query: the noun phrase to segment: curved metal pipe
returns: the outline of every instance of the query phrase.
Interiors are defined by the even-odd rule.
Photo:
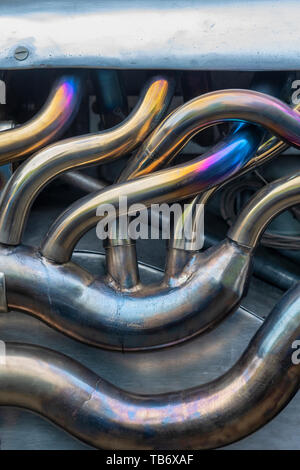
[[[77,76],[69,75],[65,75],[56,80],[47,101],[39,113],[26,123],[9,130],[1,131],[0,142],[0,165],[17,160],[27,155],[36,151],[60,135],[63,131],[71,122],[77,111],[80,102],[81,94],[81,79]]]
[[[21,241],[22,233],[33,201],[44,186],[57,176],[73,168],[84,167],[98,163],[109,161],[133,150],[138,144],[142,142],[151,130],[156,126],[163,116],[168,106],[173,93],[174,85],[173,80],[162,77],[154,77],[148,81],[141,94],[140,100],[132,112],[123,123],[109,130],[98,133],[67,139],[47,147],[33,157],[18,168],[11,178],[2,194],[0,205],[0,242],[17,246]]]
[[[187,103],[172,113],[153,134],[139,153],[139,157],[132,167],[128,166],[126,170],[132,177],[137,169],[141,173],[146,160],[147,172],[152,171],[159,165],[162,160],[167,163],[168,158],[177,153],[195,133],[204,128],[224,120],[246,120],[266,126],[270,130],[279,135],[293,145],[300,145],[300,116],[281,101],[264,94],[252,91],[234,90],[225,90],[204,95]],[[17,171],[11,179],[2,196],[0,207],[0,242],[10,244],[16,244],[20,243],[25,222],[33,200],[44,185],[57,175],[75,166],[85,166],[117,156],[131,148],[123,135],[124,127],[131,132],[128,118],[125,124],[115,127],[113,131],[85,137],[80,137],[64,141],[48,148],[34,157]],[[153,113],[161,117],[164,104],[167,99],[169,87],[165,80],[160,80],[160,86],[165,85],[165,92],[158,97],[160,107],[148,102],[149,106]],[[149,125],[143,126],[139,122],[138,142],[142,141],[149,129]],[[99,146],[104,146],[105,154],[99,155]],[[149,168],[149,154],[154,159]],[[127,178],[127,174],[123,174],[122,178]],[[122,143],[118,143],[118,136]],[[157,116],[154,120],[157,124]],[[137,130],[135,127],[135,138]]]
[[[134,203],[142,203],[148,206],[152,203],[159,202],[169,202],[187,197],[198,193],[225,180],[240,169],[246,162],[250,160],[261,139],[261,129],[250,126],[243,126],[218,144],[210,151],[186,164],[178,165],[172,168],[160,171],[150,175],[138,178],[129,182],[119,184],[95,194],[88,195],[71,205],[52,225],[42,245],[41,252],[45,257],[59,263],[67,262],[71,257],[74,247],[81,237],[101,219],[96,214],[97,207],[105,203],[113,204],[120,216],[119,205],[119,195],[126,196],[128,206]]]
[[[207,449],[226,445],[242,438],[260,428],[280,412],[298,391],[300,380],[300,367],[292,363],[293,343],[300,336],[300,285],[298,284],[283,297],[253,338],[237,363],[221,377],[209,383],[190,389],[177,392],[152,395],[137,395],[120,389],[107,382],[77,362],[59,353],[35,346],[7,342],[5,363],[0,365],[0,405],[19,406],[34,411],[47,418],[81,440],[95,447],[110,449]]]
[[[165,346],[185,340],[216,323],[238,305],[245,289],[245,285],[250,273],[251,255],[248,250],[226,239],[218,245],[202,253],[193,256],[178,277],[173,277],[170,282],[146,286],[125,293],[109,279],[96,278],[79,266],[72,262],[59,265],[47,260],[32,248],[21,246],[0,246],[0,268],[5,274],[7,304],[10,309],[19,310],[37,317],[63,333],[85,343],[104,348],[120,350],[138,350]]]
[[[260,190],[250,201],[237,219],[235,224],[229,230],[228,237],[241,245],[246,246],[252,249],[257,245],[262,234],[267,226],[277,214],[294,205],[299,204],[300,200],[300,171],[287,178],[282,178],[269,184]]]
[[[258,92],[237,90],[226,91],[210,93],[187,103],[170,114],[151,135],[121,175],[122,179],[152,171],[174,156],[196,132],[223,119],[244,119],[261,124],[295,145],[300,145],[300,118],[298,112],[289,108],[286,104],[272,97]],[[226,178],[219,178],[218,168],[216,172],[216,177],[202,186],[198,184],[200,169],[211,170],[215,163],[217,167],[219,162],[211,162],[205,153],[201,158],[195,159],[191,163],[155,173],[143,179],[139,178],[131,183],[118,186],[106,193],[109,200],[104,201],[103,192],[96,195],[87,196],[70,207],[61,218],[56,221],[50,230],[42,249],[44,255],[58,262],[64,262],[70,259],[71,253],[80,237],[96,223],[96,208],[102,203],[107,202],[115,204],[117,192],[125,196],[129,199],[135,194],[135,200],[127,202],[141,202],[148,205],[154,202],[169,202],[192,195],[216,185],[232,176],[251,160],[250,156],[242,162],[237,162],[236,167],[228,171],[225,166]],[[260,164],[266,160],[268,154],[273,158],[284,146],[283,142],[274,141],[271,147],[264,148],[257,158]],[[146,190],[141,198],[141,186],[146,186]]]
[[[183,341],[213,326],[234,310],[247,290],[248,281],[251,269],[254,246],[249,248],[229,239],[224,241],[202,253],[194,252],[178,266],[177,261],[169,265],[164,280],[160,285],[144,286],[125,292],[120,291],[119,286],[109,279],[97,279],[83,269],[71,262],[60,265],[47,260],[31,248],[2,246],[0,250],[0,271],[5,273],[8,306],[34,315],[68,335],[87,343],[100,347],[125,350],[160,347]],[[300,174],[279,180],[273,200],[273,212],[271,218],[271,200],[265,189],[255,197],[260,209],[266,205],[269,220],[286,208],[287,204],[279,204],[279,194],[283,202],[287,194],[292,192],[297,195],[296,201],[300,202]],[[250,211],[245,208],[245,221]],[[270,188],[270,193],[274,194],[274,183]],[[265,228],[265,220],[260,227]],[[241,218],[238,224],[243,225]],[[249,208],[254,204],[250,201]],[[294,197],[291,204],[295,204]]]
[[[121,174],[123,182],[129,177],[142,176],[159,168],[163,162],[165,166],[184,146],[193,136],[201,130],[224,121],[244,121],[260,125],[290,144],[299,147],[300,143],[300,117],[298,113],[280,100],[257,91],[233,89],[211,92],[196,98],[186,103],[168,115],[144,143]]]
[[[105,188],[108,184],[106,181],[101,179],[92,177],[83,173],[79,171],[73,170],[75,171],[70,171],[64,174],[62,178],[67,183],[78,188],[86,193],[99,191]]]
[[[119,284],[121,288],[134,287],[139,281],[135,243],[129,238],[125,240],[117,237],[110,234],[106,247],[107,253],[107,271]],[[177,226],[174,230],[169,241],[167,255],[166,268],[170,275],[173,271],[179,274],[180,266],[184,266],[185,262],[189,259],[189,252],[199,248],[198,244],[186,239],[185,235],[182,234],[182,223],[180,219]],[[183,217],[184,225],[190,222],[194,225],[192,233],[197,234],[198,222],[202,217],[202,208],[200,204],[207,201],[213,193],[227,182],[223,182],[218,186],[210,189],[204,194],[195,197],[184,211]],[[281,74],[275,82],[269,83],[270,74],[266,73],[264,74],[255,75],[251,88],[257,91],[269,94],[278,97],[281,90],[286,79],[286,74]],[[257,156],[251,159],[237,174],[232,176],[232,179],[237,177],[240,173],[249,171],[255,160],[257,167],[260,161],[264,160],[264,153],[272,147],[276,147],[272,155],[279,150],[274,144],[275,136],[270,146],[270,142],[261,146],[257,152]],[[140,159],[134,155],[128,162],[127,167],[135,169],[135,163]],[[142,171],[144,175],[149,169],[147,166],[147,155],[143,164]],[[122,183],[122,178],[128,174],[126,166],[117,182]],[[162,168],[165,162],[162,158],[156,169]],[[152,162],[152,157],[150,153],[148,159],[150,166]],[[140,176],[139,171],[135,171],[135,177]],[[300,105],[294,107],[295,111]],[[282,141],[282,146],[287,146]],[[131,260],[136,259],[134,264]],[[181,251],[186,251],[186,255]],[[110,239],[113,238],[113,244]],[[131,174],[128,179],[131,179]]]

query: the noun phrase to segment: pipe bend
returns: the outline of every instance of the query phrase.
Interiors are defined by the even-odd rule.
[[[108,161],[121,156],[133,150],[137,145],[143,141],[148,134],[157,124],[166,112],[174,91],[174,80],[160,76],[156,76],[149,80],[142,92],[139,102],[129,116],[120,124],[109,130],[98,133],[63,140],[47,147],[33,156],[21,165],[12,176],[2,194],[0,202],[0,242],[15,246],[20,243],[26,220],[32,204],[38,194],[48,182],[57,176],[70,169],[87,166]]]
[[[72,253],[76,244],[85,233],[99,222],[100,218],[96,213],[99,206],[109,203],[115,206],[118,215],[122,215],[119,210],[119,196],[127,197],[128,208],[132,203],[142,203],[148,206],[152,203],[170,202],[196,194],[227,179],[241,169],[253,156],[261,141],[262,131],[259,127],[244,125],[236,132],[231,134],[219,143],[210,151],[186,164],[183,164],[126,182],[115,185],[98,193],[88,195],[75,202],[54,222],[42,244],[41,253],[47,258],[59,263],[64,263],[71,259]]]
[[[28,122],[12,129],[0,132],[0,165],[14,161],[38,150],[59,136],[63,131],[71,122],[77,111],[80,102],[81,94],[81,80],[79,76],[65,75],[55,81],[47,101],[39,112]]]
[[[6,343],[6,361],[0,364],[0,405],[18,406],[32,410],[47,418],[81,440],[95,447],[110,449],[208,449],[226,445],[242,438],[263,426],[284,408],[298,390],[300,378],[300,367],[292,363],[293,343],[300,336],[300,288],[299,283],[285,295],[260,328],[237,363],[221,377],[201,386],[177,392],[154,395],[137,395],[120,389],[107,382],[77,362],[61,354],[40,347],[13,343]]]
[[[253,152],[249,152],[240,159],[236,159],[236,164],[228,171],[228,164],[233,163],[222,160],[224,167],[223,177],[219,175],[218,167],[221,158],[212,159],[213,155],[218,155],[220,149],[232,157],[232,153],[229,149],[230,136],[215,147],[213,151],[185,165],[181,165],[143,177],[143,173],[150,173],[178,152],[194,134],[203,128],[225,119],[239,120],[243,119],[260,124],[294,145],[300,145],[300,117],[298,112],[276,98],[255,91],[233,90],[226,90],[206,94],[187,103],[170,114],[150,136],[133,159],[131,164],[127,165],[120,179],[124,180],[139,175],[137,179],[131,183],[116,186],[107,192],[85,197],[73,205],[53,224],[42,246],[42,253],[47,257],[57,262],[67,262],[76,244],[86,231],[93,227],[97,222],[96,210],[99,205],[106,202],[117,205],[116,195],[121,193],[131,199],[135,193],[135,200],[130,202],[141,202],[148,205],[154,202],[169,202],[196,194],[234,176],[245,166],[249,170]],[[284,144],[275,142],[255,159],[258,165],[266,160],[268,154],[271,158],[280,151]],[[140,190],[141,184],[146,187],[142,194]],[[215,167],[216,176],[212,176],[211,171]],[[261,137],[261,129],[257,127],[256,131]],[[236,133],[236,138],[243,130],[239,129]],[[249,142],[253,142],[253,136],[249,136]],[[110,199],[105,202],[104,193]],[[210,178],[205,178],[209,172]],[[204,185],[202,178],[206,180]]]
[[[300,172],[299,172],[288,177],[284,177],[273,182],[264,187],[259,191],[254,196],[239,215],[234,225],[229,230],[228,237],[235,241],[239,244],[251,248],[255,248],[268,224],[280,213],[289,207],[300,203]]]
[[[149,173],[168,163],[186,144],[196,133],[215,124],[226,121],[244,121],[260,125],[290,144],[299,147],[300,143],[300,116],[296,109],[292,109],[285,103],[269,95],[255,91],[249,90],[232,89],[211,92],[196,98],[182,105],[165,118],[162,122],[143,144],[137,154],[133,157],[120,176],[122,181]]]
[[[253,250],[227,238],[218,245],[202,253],[196,253],[189,258],[188,262],[179,276],[169,279],[167,275],[163,284],[127,292],[123,292],[102,280],[96,279],[84,270],[70,262],[62,264],[53,263],[27,247],[0,247],[0,271],[5,271],[8,306],[33,314],[66,334],[89,344],[114,349],[142,349],[166,346],[186,339],[213,326],[232,311],[237,306],[246,290],[251,267]],[[259,206],[261,214],[267,213],[270,218],[271,208],[276,215],[278,209],[278,194],[283,201],[286,187],[295,188],[298,199],[291,198],[293,204],[299,201],[299,175],[282,179],[270,186],[277,189],[273,198],[260,199],[260,196],[253,198],[262,202]],[[247,217],[252,213],[250,209],[253,204],[251,200],[245,210]]]
[[[82,342],[107,349],[126,350],[141,350],[162,347],[183,341],[214,325],[237,306],[243,294],[251,265],[251,255],[249,251],[226,239],[218,245],[202,253],[197,253],[191,257],[180,276],[163,283],[147,286],[124,293],[105,279],[96,278],[79,266],[72,262],[60,265],[48,261],[30,247],[21,246],[15,247],[0,246],[0,271],[5,272],[6,292],[8,307],[33,315],[65,334]]]

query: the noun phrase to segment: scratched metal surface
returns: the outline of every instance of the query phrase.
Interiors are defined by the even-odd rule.
[[[239,308],[236,312],[213,331],[192,340],[184,344],[164,350],[141,353],[123,353],[99,350],[76,342],[51,329],[41,322],[27,315],[16,312],[1,314],[0,319],[1,339],[5,341],[19,341],[40,344],[71,356],[87,366],[111,382],[129,391],[155,393],[182,389],[209,381],[224,373],[237,359],[245,348],[248,342],[262,322],[260,318],[243,308]],[[16,449],[88,449],[89,447],[75,439],[51,423],[30,412],[19,409],[2,407],[0,411],[0,429],[1,449],[11,450]],[[295,431],[299,425],[300,407],[300,395],[299,393],[282,413],[258,432],[226,448],[243,449],[300,449],[300,439]],[[83,253],[74,254],[75,260],[95,273],[102,274],[104,267],[104,255]],[[141,264],[141,275],[148,283],[161,276],[161,272]]]
[[[232,70],[299,70],[299,2],[295,0],[221,0],[186,0],[182,2],[171,0],[72,0],[0,0],[0,68],[10,69],[41,67],[91,67],[129,69]],[[29,51],[22,59],[14,53],[19,46]],[[84,30],[84,34],[77,33]]]

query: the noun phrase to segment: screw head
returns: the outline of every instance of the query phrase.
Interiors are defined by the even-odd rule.
[[[22,61],[28,58],[29,52],[27,48],[23,46],[18,46],[15,51],[14,54],[15,59],[21,61]]]

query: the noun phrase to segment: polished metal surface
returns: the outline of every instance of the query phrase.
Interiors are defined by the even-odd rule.
[[[0,314],[8,311],[8,308],[6,294],[6,289],[5,274],[2,272],[0,272]]]
[[[298,390],[300,379],[300,368],[292,362],[293,343],[300,335],[300,307],[299,284],[288,292],[259,329],[240,358],[224,375],[202,385],[176,392],[143,395],[124,391],[101,378],[96,374],[75,361],[56,352],[36,346],[13,343],[6,343],[5,363],[0,365],[0,405],[20,406],[41,414],[82,440],[98,448],[119,449],[200,449],[220,447],[246,436],[268,422],[290,401]]]
[[[123,389],[136,393],[157,393],[168,392],[196,386],[216,378],[228,370],[240,356],[251,338],[262,323],[262,319],[240,307],[235,313],[227,318],[213,330],[204,335],[199,336],[185,343],[166,349],[126,354],[119,352],[95,349],[75,341],[55,331],[33,317],[26,317],[22,313],[12,312],[0,316],[1,339],[5,341],[21,341],[54,349],[79,361],[105,379]],[[88,449],[89,447],[38,415],[19,408],[0,407],[0,431],[1,449]],[[300,408],[300,395],[298,394],[277,417],[250,436],[229,446],[234,449],[300,449],[300,442],[296,431]],[[74,252],[73,259],[96,275],[105,275],[105,256],[97,254],[85,252]],[[162,273],[139,263],[141,279],[145,283],[158,281]]]
[[[128,204],[140,202],[147,205],[157,202],[170,202],[190,196],[221,183],[231,177],[250,161],[253,153],[254,140],[261,136],[259,128],[255,131],[250,128],[237,128],[235,133],[220,143],[211,151],[185,165],[178,165],[170,169],[157,172],[148,176],[140,177],[131,182],[120,184],[98,194],[88,196],[76,202],[52,227],[42,249],[43,255],[59,262],[64,262],[70,259],[72,249],[83,234],[100,220],[96,216],[97,207],[104,203],[113,204],[118,209],[118,198],[120,194],[127,197]],[[189,101],[170,114],[155,130],[144,143],[121,175],[122,180],[149,173],[170,161],[198,131],[223,120],[244,120],[260,124],[293,145],[300,146],[300,114],[276,98],[254,91],[232,90],[224,90],[207,94]],[[272,158],[281,147],[281,143],[276,142],[260,155],[259,161],[265,161],[267,151]],[[1,210],[9,214],[7,206],[2,205]],[[243,131],[249,133],[242,142]],[[0,222],[0,239],[4,228]],[[235,145],[241,145],[240,152],[236,151]]]
[[[164,346],[182,341],[214,325],[236,307],[245,291],[245,286],[251,265],[251,256],[248,251],[231,241],[226,240],[203,253],[195,253],[177,277],[169,277],[163,282],[146,286],[140,284],[129,292],[123,291],[110,277],[99,278],[72,262],[60,265],[47,260],[30,247],[20,246],[16,247],[2,245],[0,251],[0,270],[4,270],[6,279],[7,301],[10,309],[15,309],[34,315],[65,334],[88,344],[112,349],[125,350],[145,349]]]
[[[73,170],[75,171],[70,171],[66,173],[62,176],[63,180],[69,184],[78,188],[86,192],[92,192],[99,191],[105,188],[108,184],[103,180],[97,179],[88,175],[86,175],[79,171]]]
[[[7,184],[0,201],[0,320],[27,317],[29,324],[41,320],[53,329],[87,345],[112,350],[106,354],[139,355],[144,368],[152,353],[162,356],[158,349],[169,345],[169,350],[190,346],[192,361],[200,359],[193,348],[210,334],[217,332],[220,322],[234,313],[248,289],[254,252],[262,232],[277,213],[300,202],[298,173],[267,186],[249,202],[226,239],[201,253],[192,246],[188,250],[184,239],[180,245],[170,241],[165,270],[155,282],[146,283],[140,278],[135,246],[129,238],[120,245],[116,236],[106,246],[106,270],[96,265],[97,273],[83,266],[90,256],[72,255],[76,243],[99,219],[96,208],[103,203],[113,204],[119,215],[132,216],[131,209],[119,210],[120,196],[127,196],[127,208],[132,203],[169,202],[197,195],[188,208],[192,213],[196,201],[207,202],[217,186],[275,156],[289,143],[300,148],[300,118],[297,110],[270,96],[252,91],[230,90],[209,93],[194,99],[175,110],[160,124],[174,90],[174,81],[159,75],[148,82],[135,109],[123,123],[103,133],[72,138],[47,147],[18,168]],[[260,428],[286,406],[299,388],[300,373],[292,359],[294,343],[300,332],[300,283],[294,285],[274,309],[237,362],[221,374],[194,384],[194,389],[183,386],[158,394],[139,395],[138,390],[128,391],[109,383],[94,371],[66,356],[37,346],[7,342],[0,366],[0,405],[21,407],[39,413],[92,447],[116,449],[202,449],[219,447],[235,441]],[[134,149],[139,143],[140,148],[128,163],[117,182],[109,188],[75,173],[70,180],[85,189],[93,186],[98,191],[78,201],[65,211],[51,227],[39,250],[20,244],[23,231],[31,206],[37,195],[49,181],[68,170],[114,159]],[[176,166],[168,170],[156,171],[169,162],[197,132],[215,124],[231,120],[239,122],[223,140],[205,154],[189,163]],[[260,147],[264,127],[276,135]],[[188,370],[190,357],[187,353],[183,367]],[[27,47],[20,46],[16,50],[23,53]]]
[[[262,234],[268,225],[276,216],[287,208],[300,203],[300,172],[287,176],[269,184],[257,193],[251,201],[241,213],[233,227],[231,227],[228,233],[229,238],[244,246],[252,248],[256,247]]]
[[[55,177],[73,168],[84,167],[99,163],[103,163],[122,156],[136,147],[158,123],[166,111],[173,93],[174,85],[173,80],[157,76],[150,79],[142,91],[140,99],[131,114],[120,124],[109,130],[93,134],[66,139],[47,147],[22,164],[16,171],[3,192],[0,202],[0,242],[17,245],[21,240],[23,229],[31,206],[41,189]]]
[[[61,134],[71,122],[78,109],[81,97],[81,80],[79,76],[71,75],[59,78],[54,84],[49,97],[46,103],[36,116],[26,123],[8,130],[1,130],[0,147],[0,164],[14,161],[31,153],[38,150],[61,135]]]
[[[210,151],[187,164],[182,164],[166,170],[157,171],[152,174],[123,183],[114,185],[103,191],[89,195],[77,201],[64,212],[51,227],[41,247],[41,253],[47,258],[62,263],[70,259],[75,245],[87,230],[95,226],[100,219],[96,214],[97,208],[102,204],[108,203],[114,205],[117,215],[123,215],[119,208],[119,195],[126,196],[128,209],[133,203],[142,203],[148,206],[153,203],[171,202],[195,194],[221,182],[239,170],[253,155],[253,149],[257,148],[261,139],[261,134],[249,126],[241,128],[236,134],[230,135]],[[1,222],[5,219],[0,215],[0,241],[2,231],[5,231],[5,226]],[[6,205],[6,214],[11,213],[10,206]],[[4,205],[0,204],[0,210],[4,211]]]
[[[83,2],[78,0],[42,0],[38,4],[33,0],[2,0],[0,11],[0,67],[7,69],[39,67],[86,67],[140,69],[223,70],[298,70],[300,65],[297,45],[299,41],[299,3],[295,0],[280,1],[256,0],[227,0],[225,6],[222,0],[187,0],[183,2],[151,0],[87,0]],[[23,54],[21,61],[15,56],[20,47]]]
[[[290,144],[299,147],[300,143],[300,117],[298,112],[292,109],[285,103],[269,95],[257,91],[233,89],[234,90],[222,90],[208,93],[195,98],[184,104],[168,115],[143,144],[122,173],[121,177],[123,181],[129,177],[140,176],[156,170],[170,161],[185,146],[188,141],[200,131],[221,122],[228,121],[245,121],[260,125]]]

